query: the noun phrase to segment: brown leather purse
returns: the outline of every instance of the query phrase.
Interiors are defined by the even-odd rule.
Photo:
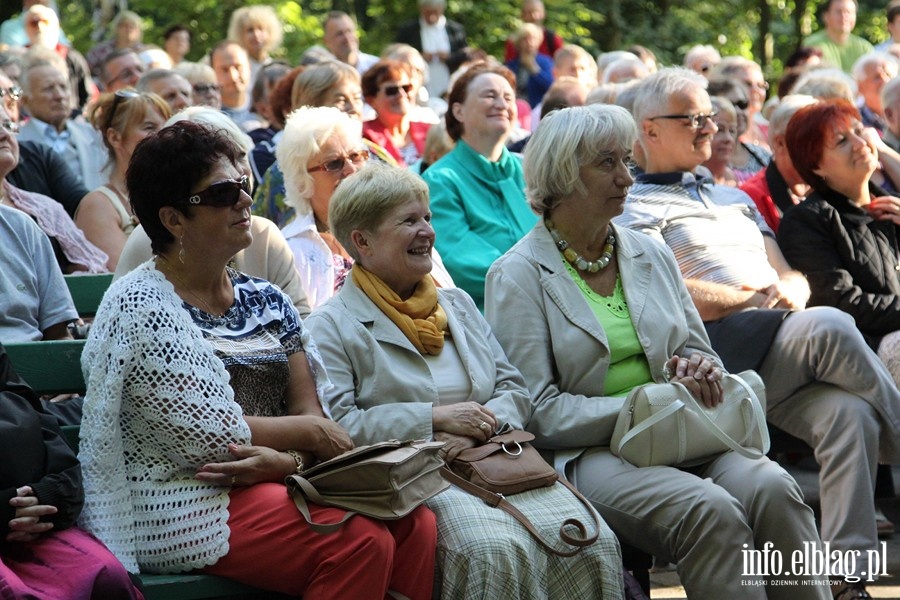
[[[534,439],[533,434],[518,429],[496,435],[480,446],[462,451],[442,472],[446,480],[489,504],[506,512],[518,520],[545,549],[557,555],[566,557],[574,555],[598,540],[600,531],[600,518],[593,506],[566,479],[561,479],[555,471],[528,442]],[[527,517],[511,503],[505,499],[505,495],[512,495],[529,490],[554,485],[557,481],[569,489],[595,518],[595,532],[588,536],[588,529],[579,519],[566,518],[560,526],[559,536],[565,543],[576,547],[571,550],[559,550],[543,538]],[[572,535],[565,530],[570,526],[578,530],[578,536]]]

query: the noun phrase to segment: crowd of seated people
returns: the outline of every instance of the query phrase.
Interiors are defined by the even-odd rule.
[[[643,45],[593,55],[552,28],[542,0],[524,0],[501,57],[473,48],[445,0],[421,0],[384,49],[365,44],[353,16],[337,10],[321,15],[322,42],[284,61],[283,27],[274,6],[243,6],[232,13],[224,39],[196,40],[190,26],[173,22],[159,40],[146,39],[142,16],[124,9],[108,21],[106,35],[82,56],[63,32],[53,2],[23,0],[22,12],[0,26],[0,344],[70,339],[78,316],[64,276],[113,272],[116,278],[89,330],[83,358],[86,383],[80,455],[85,479],[71,477],[63,499],[41,483],[74,465],[45,426],[44,443],[59,465],[7,482],[7,542],[44,548],[53,561],[65,541],[109,568],[102,577],[88,570],[67,592],[21,583],[38,597],[88,598],[100,586],[120,586],[119,596],[141,596],[122,572],[204,572],[292,595],[361,598],[639,597],[623,582],[620,543],[675,564],[689,598],[866,598],[867,554],[894,529],[876,503],[878,479],[900,454],[900,58],[853,35],[855,1],[824,0],[822,26],[787,61],[782,77],[767,80],[759,63],[702,43],[684,53],[683,67],[666,67]],[[445,459],[505,426],[528,429],[546,458],[587,496],[603,520],[602,539],[577,558],[562,560],[539,549],[520,526],[453,489],[395,523],[358,517],[340,536],[320,537],[302,524],[281,483],[286,475],[362,443],[421,436],[445,441]],[[818,521],[791,476],[774,459],[749,460],[729,452],[695,468],[636,468],[609,452],[612,424],[630,390],[645,383],[679,382],[709,407],[718,404],[724,374],[754,368],[765,382],[768,423],[808,444],[819,467]],[[741,550],[772,547],[783,553],[826,542],[837,551],[861,553],[853,568],[797,588],[741,571]],[[559,514],[586,517],[560,489],[512,497],[543,528]],[[61,415],[8,375],[6,385],[34,424]],[[0,546],[0,587],[25,558]],[[133,507],[150,512],[161,529],[155,548]],[[480,527],[496,533],[492,543],[471,547]],[[889,30],[900,15],[899,4],[887,9]],[[196,433],[209,442],[201,447],[182,442]],[[262,549],[271,556],[265,565],[249,558]]]

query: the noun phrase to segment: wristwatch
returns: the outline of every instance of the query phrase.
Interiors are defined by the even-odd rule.
[[[296,463],[295,474],[300,474],[304,469],[304,462],[299,452],[292,450],[286,450],[285,453],[289,455],[294,459]]]

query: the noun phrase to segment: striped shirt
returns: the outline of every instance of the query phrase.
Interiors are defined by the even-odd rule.
[[[778,274],[769,263],[763,239],[764,235],[775,237],[748,195],[735,188],[713,184],[711,179],[686,172],[682,173],[640,174],[629,192],[623,215],[615,219],[616,224],[646,233],[665,243],[672,249],[684,279],[697,279],[737,287],[748,286],[754,289],[762,289],[778,281]]]

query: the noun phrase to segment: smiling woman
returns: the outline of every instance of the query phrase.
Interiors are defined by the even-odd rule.
[[[457,79],[448,97],[449,109],[446,115],[447,133],[456,143],[455,147],[422,175],[429,187],[438,247],[455,282],[481,306],[484,296],[484,278],[489,266],[517,241],[534,225],[536,218],[525,202],[525,184],[520,159],[506,150],[505,143],[516,121],[515,78],[509,69],[477,62]]]
[[[190,121],[179,121],[139,144],[126,177],[131,197],[156,256],[110,286],[97,314],[96,331],[86,345],[83,358],[88,382],[81,433],[81,456],[87,490],[83,521],[132,572],[177,572],[197,569],[296,597],[384,598],[388,588],[414,600],[430,599],[434,559],[435,527],[433,515],[423,506],[399,521],[382,522],[358,516],[348,521],[337,534],[323,536],[311,531],[284,489],[284,478],[318,461],[331,458],[353,447],[347,432],[325,416],[321,402],[328,381],[317,349],[288,297],[273,284],[229,268],[229,260],[252,242],[247,182],[238,165],[239,149],[224,134]],[[335,522],[345,515],[340,509],[310,506],[313,520]]]

